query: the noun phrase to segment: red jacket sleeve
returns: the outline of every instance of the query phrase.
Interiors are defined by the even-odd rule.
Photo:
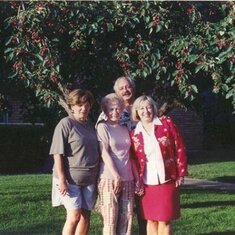
[[[188,175],[187,162],[187,156],[184,141],[180,131],[172,120],[171,118],[167,117],[166,119],[168,126],[169,126],[174,139],[174,146],[176,165],[179,177],[180,176],[186,176]]]

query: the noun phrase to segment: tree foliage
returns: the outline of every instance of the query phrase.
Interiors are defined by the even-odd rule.
[[[235,33],[234,23],[235,15],[235,2],[203,2],[113,1],[102,2],[94,1],[90,2],[76,1],[69,2],[63,1],[34,1],[28,2],[22,1],[20,2],[1,2],[1,9],[5,16],[5,33],[8,37],[5,41],[5,58],[11,70],[7,80],[31,89],[43,104],[50,107],[63,98],[68,88],[75,85],[89,89],[98,97],[110,92],[113,80],[118,76],[124,74],[132,77],[136,80],[138,89],[160,98],[179,97],[186,103],[194,104],[200,98],[199,94],[210,80],[212,85],[211,89],[229,100],[235,109],[235,86],[234,82],[235,66],[235,55],[234,51]]]

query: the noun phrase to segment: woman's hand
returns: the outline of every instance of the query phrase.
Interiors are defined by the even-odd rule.
[[[142,183],[138,180],[135,182],[135,190],[134,191],[136,195],[141,196],[144,194],[144,187]]]
[[[54,157],[54,161],[55,167],[58,177],[59,181],[57,186],[58,186],[59,191],[64,197],[68,192],[68,188],[66,179],[65,174],[63,159],[64,158],[63,155],[59,154],[55,154],[53,155]]]
[[[121,192],[123,186],[122,182],[121,177],[116,177],[113,182],[113,191],[116,195],[117,194]]]
[[[64,197],[68,192],[68,188],[66,180],[59,180],[59,181],[58,187],[60,192]]]
[[[184,177],[178,177],[178,179],[176,181],[176,187],[178,187],[182,185],[183,185],[184,181]]]

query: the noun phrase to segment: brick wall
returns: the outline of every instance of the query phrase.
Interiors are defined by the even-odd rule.
[[[168,114],[174,121],[180,130],[184,138],[186,149],[190,151],[191,150],[202,150],[203,148],[203,121],[201,116],[200,116],[196,113],[190,110],[186,110],[181,108],[177,108],[168,113]]]

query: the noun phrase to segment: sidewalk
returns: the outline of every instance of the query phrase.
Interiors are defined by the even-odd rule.
[[[224,183],[216,181],[211,181],[199,179],[195,179],[187,177],[185,177],[185,179],[184,186],[189,187],[201,188],[206,189],[216,189],[230,191],[235,191],[235,183]]]

